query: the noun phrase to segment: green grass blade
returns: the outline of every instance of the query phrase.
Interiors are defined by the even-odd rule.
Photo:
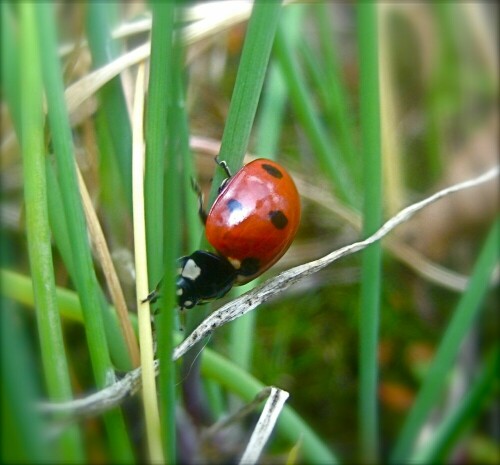
[[[339,152],[327,135],[326,130],[317,115],[311,96],[301,72],[295,49],[295,45],[291,40],[290,35],[284,26],[280,25],[276,37],[275,52],[287,84],[289,94],[293,109],[308,138],[320,166],[337,190],[339,197],[353,205],[356,201],[356,192],[352,180],[342,162]]]
[[[281,11],[281,2],[256,2],[253,7],[252,14],[249,22],[234,89],[221,143],[220,159],[227,162],[232,173],[242,166],[243,158],[247,148],[258,104]],[[210,194],[210,201],[214,200],[217,194],[218,187],[225,176],[222,170],[216,170]]]
[[[323,82],[321,88],[327,111],[327,116],[338,140],[339,149],[350,174],[354,180],[359,179],[359,172],[360,166],[358,154],[354,143],[353,110],[348,91],[342,80],[341,68],[338,61],[337,46],[333,32],[331,9],[332,5],[327,2],[321,2],[314,6],[315,19],[317,20],[321,51],[321,56],[316,58],[317,63],[324,62]]]
[[[158,253],[163,274],[162,309],[156,320],[158,339],[158,357],[162,367],[159,380],[160,407],[162,423],[162,442],[167,463],[176,463],[176,424],[175,420],[176,400],[175,390],[176,380],[176,372],[172,357],[174,345],[176,297],[176,261],[179,255],[181,236],[180,230],[181,224],[180,206],[181,202],[181,179],[180,174],[183,169],[183,159],[189,156],[189,136],[183,86],[183,61],[182,44],[174,40],[174,16],[182,11],[176,8],[178,1],[164,4],[158,3],[153,4],[152,57],[151,66],[156,73],[151,79],[150,86],[155,85],[155,90],[148,102],[154,107],[148,120],[155,139],[156,158],[162,162],[159,166],[165,166],[165,170],[160,170],[162,188],[158,193],[162,198],[160,204],[164,206],[161,216],[164,226],[157,232],[162,235],[163,253]],[[153,250],[154,244],[148,243],[148,250]],[[151,98],[162,98],[159,102],[154,102]],[[167,143],[165,155],[165,137]],[[162,103],[164,108],[159,108]]]
[[[498,344],[487,359],[485,363],[470,389],[453,411],[441,422],[429,441],[418,450],[416,452],[410,460],[411,463],[420,463],[424,464],[433,463],[445,463],[452,447],[472,423],[477,420],[486,400],[490,399],[500,372],[500,349]]]
[[[153,4],[152,46],[148,90],[148,104],[146,109],[145,130],[146,153],[145,176],[145,203],[148,274],[150,287],[154,288],[161,278],[164,266],[163,262],[164,218],[164,181],[165,151],[167,136],[167,110],[170,88],[166,78],[171,67],[172,37],[174,14],[174,7],[173,2],[167,2],[163,5]]]
[[[467,288],[457,305],[447,329],[442,338],[439,347],[416,399],[401,431],[391,456],[391,462],[398,463],[407,459],[423,424],[434,405],[438,401],[444,387],[446,378],[462,343],[475,318],[481,310],[481,304],[489,287],[492,270],[498,260],[498,254],[499,250],[498,239],[500,232],[500,220],[497,220],[491,229],[476,263]]]
[[[49,219],[54,241],[59,251],[70,276],[74,280],[76,280],[76,275],[74,267],[71,246],[71,239],[69,235],[59,183],[54,168],[48,159],[46,162],[46,172],[48,184],[48,199]],[[96,284],[99,293],[100,301],[100,310],[103,314],[104,326],[112,360],[116,368],[121,371],[127,371],[131,369],[131,362],[124,337],[120,327],[116,326],[116,315],[111,312],[108,305],[102,289]]]
[[[5,269],[0,269],[0,292],[2,296],[20,303],[29,307],[34,307],[34,299],[31,279],[24,275]],[[81,307],[78,296],[75,292],[60,287],[56,287],[56,293],[57,303],[60,313],[63,318],[76,323],[84,323]],[[118,330],[118,322],[115,310],[111,307],[109,312],[113,322],[114,327]],[[137,314],[130,315],[135,331],[137,332]]]
[[[47,425],[33,407],[35,403],[41,397],[34,351],[31,338],[23,321],[19,316],[19,310],[13,301],[2,297],[0,301],[1,306],[0,319],[0,327],[1,335],[0,339],[1,373],[1,405],[2,411],[1,436],[2,446],[0,455],[2,463],[50,463],[61,459],[49,445],[43,438]]]
[[[120,172],[127,201],[127,205],[131,206],[132,193],[131,166],[131,155],[132,139],[130,122],[122,88],[120,77],[116,77],[105,85],[100,92],[100,100],[112,141],[117,162]],[[94,67],[101,67],[119,56],[119,52],[117,47],[111,36],[112,19],[116,14],[117,3],[111,2],[104,2],[92,1],[87,3],[87,30],[89,45],[92,55]]]
[[[8,104],[9,110],[15,127],[18,134],[20,134],[20,114],[21,116],[20,103],[19,72],[18,56],[19,48],[14,37],[16,37],[14,20],[9,2],[0,2],[1,40],[0,46],[1,48],[1,80],[2,94]]]
[[[381,153],[380,124],[380,108],[379,95],[376,4],[368,1],[357,6],[360,65],[360,105],[364,181],[363,220],[363,236],[366,237],[373,233],[380,227],[382,220]],[[359,319],[360,347],[359,355],[360,361],[359,423],[361,448],[364,459],[368,461],[376,461],[378,454],[378,365],[377,354],[380,312],[381,260],[381,243],[376,243],[363,252],[362,257],[360,315]]]
[[[282,130],[283,120],[287,98],[287,91],[284,79],[278,65],[275,61],[270,67],[256,121],[255,154],[267,158],[276,160],[278,156],[280,137]],[[256,312],[250,312],[232,323],[230,330],[230,349],[231,359],[242,368],[249,370],[251,366],[253,346],[255,341]],[[294,27],[294,23],[300,16],[300,10],[294,7],[292,16],[289,11],[285,11],[281,18],[292,30],[298,30]],[[250,284],[233,289],[232,294],[236,296],[248,291],[259,283],[260,278]]]
[[[269,75],[265,87],[256,126],[257,127],[254,153],[259,156],[272,159],[277,159],[279,148],[279,144],[287,98],[287,91],[284,79],[280,69],[276,62],[272,62],[269,69]],[[287,15],[283,15],[282,20],[286,20]]]
[[[20,66],[23,71],[20,75],[22,80],[21,108],[26,108],[21,114],[21,141],[23,156],[24,190],[26,213],[26,224],[31,271],[33,279],[33,287],[37,309],[37,320],[45,378],[49,395],[54,400],[68,400],[72,398],[72,394],[59,314],[57,306],[49,224],[47,206],[47,190],[45,172],[44,133],[44,120],[42,106],[42,86],[35,14],[33,4],[23,3],[21,10],[21,22],[22,34]],[[61,460],[83,460],[82,444],[77,429],[71,428],[64,433],[59,442]]]
[[[256,126],[255,147],[254,151],[257,155],[276,160],[279,158],[280,152],[279,145],[282,132],[288,95],[287,84],[280,65],[275,58],[272,58],[259,110]],[[300,26],[306,6],[298,4],[284,10],[280,20],[282,27],[288,31],[288,35],[293,44],[301,38],[301,31]]]
[[[95,378],[98,387],[106,386],[113,375],[113,367],[111,363],[104,327],[103,316],[100,310],[100,296],[88,241],[85,220],[77,181],[70,124],[65,103],[61,69],[57,53],[56,27],[53,6],[48,3],[38,3],[36,7],[37,24],[39,25],[39,41],[41,46],[43,71],[48,107],[48,113],[57,166],[58,175],[69,234],[72,239],[71,243],[76,286],[81,300],[85,318],[85,329]],[[105,414],[105,421],[109,436],[113,457],[117,461],[130,462],[133,457],[130,443],[128,439],[123,418],[119,409]]]

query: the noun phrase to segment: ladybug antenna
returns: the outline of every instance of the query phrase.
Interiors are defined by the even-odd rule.
[[[229,169],[227,162],[223,160],[219,160],[218,156],[215,157],[215,162],[224,170],[228,178],[232,177],[232,175]]]

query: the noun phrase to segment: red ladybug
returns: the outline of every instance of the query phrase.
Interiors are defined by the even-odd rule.
[[[217,252],[199,251],[179,259],[179,273],[177,279],[177,288],[178,302],[182,309],[189,308],[223,296],[235,285],[240,285],[251,281],[268,269],[286,252],[294,238],[299,225],[301,212],[300,198],[293,180],[284,168],[274,161],[262,158],[250,162],[231,177],[226,163],[216,160],[219,165],[224,168],[228,176],[219,189],[219,194],[207,215],[202,208],[200,199],[200,215],[205,222],[207,239]]]

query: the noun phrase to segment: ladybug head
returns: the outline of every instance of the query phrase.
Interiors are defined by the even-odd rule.
[[[204,251],[196,251],[189,256],[182,257],[178,260],[179,270],[176,283],[177,289],[178,302],[181,309],[189,309],[195,306],[223,296],[230,290],[236,278],[237,273],[233,266],[224,258],[216,254]]]

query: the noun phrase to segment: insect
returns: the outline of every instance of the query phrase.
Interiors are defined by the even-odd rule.
[[[294,238],[300,222],[301,211],[300,198],[294,181],[284,168],[277,163],[267,159],[257,159],[246,165],[233,175],[229,171],[227,164],[216,158],[216,162],[223,168],[228,176],[219,188],[219,193],[208,214],[203,210],[202,199],[198,188],[200,204],[200,216],[205,224],[205,232],[208,242],[215,248],[216,253],[200,250],[179,259],[179,273],[176,280],[178,303],[183,310],[224,296],[235,285],[244,284],[256,278],[269,268],[286,252]]]

